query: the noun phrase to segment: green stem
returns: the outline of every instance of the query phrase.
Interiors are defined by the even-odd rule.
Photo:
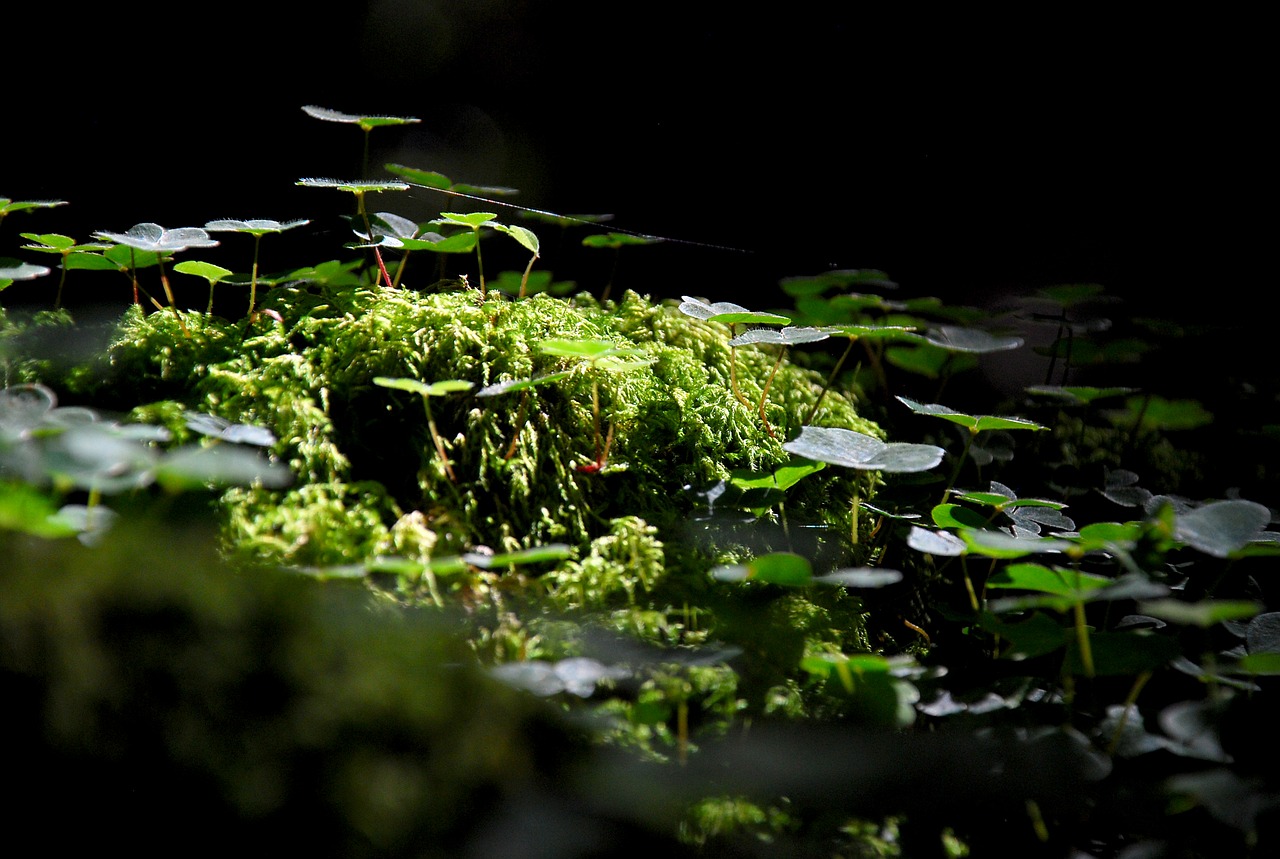
[[[1144,671],[1136,678],[1124,703],[1122,713],[1107,747],[1107,756],[1114,756],[1120,743],[1131,712],[1142,689],[1152,676],[1152,671]]]
[[[535,254],[531,258],[523,274],[518,295],[518,299],[524,299],[526,296],[527,283],[533,266],[539,255]]]
[[[846,360],[858,338],[850,337],[848,345],[829,375],[817,400],[804,420],[802,424],[807,425],[811,422],[819,407],[833,383],[836,377]]]
[[[449,461],[442,439],[439,434],[429,406],[429,398],[423,397],[424,410],[428,421],[428,427],[439,457],[450,481],[456,483],[457,479]]]
[[[161,282],[173,313],[178,321],[184,337],[190,337],[189,331],[182,316],[177,307],[175,299],[164,266],[162,258],[158,258],[157,263],[159,267]]]
[[[1086,677],[1091,678],[1095,677],[1095,670],[1086,622],[1084,604],[1083,600],[1077,600],[1074,605],[1075,630],[1083,669]]]
[[[759,415],[764,426],[770,437],[776,439],[776,435],[773,430],[766,416],[765,410],[768,392],[779,368],[785,354],[785,346],[779,352],[778,356],[763,387],[759,404]]]
[[[484,273],[482,256],[481,252],[480,231],[479,227],[473,228],[476,235],[476,247],[477,269],[480,281],[481,295],[481,302],[485,301],[487,297],[487,288]]]
[[[247,316],[252,316],[255,307],[256,295],[256,287],[259,268],[259,259],[260,235],[255,234],[254,239],[254,253],[251,274],[251,285],[249,305]],[[210,315],[212,312],[212,288],[211,292]]]
[[[945,503],[951,490],[954,486],[970,450],[977,433],[976,428],[970,428],[968,436],[964,447],[957,459],[956,465],[946,484],[940,503]]]

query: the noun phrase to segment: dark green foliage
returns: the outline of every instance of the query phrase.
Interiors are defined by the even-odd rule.
[[[555,778],[587,751],[583,740],[553,716],[485,675],[440,614],[390,608],[350,582],[322,583],[294,574],[258,569],[231,569],[215,554],[209,529],[175,530],[139,520],[95,548],[0,535],[6,566],[0,594],[0,696],[4,701],[6,775],[11,785],[9,838],[55,852],[76,852],[127,844],[131,853],[296,851],[318,856],[458,856],[480,848],[478,822],[527,804],[570,816],[550,792],[572,789]],[[46,826],[50,810],[74,809],[75,825]]]

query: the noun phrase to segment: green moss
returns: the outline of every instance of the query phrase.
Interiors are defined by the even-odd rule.
[[[431,294],[365,289],[328,304],[301,287],[287,287],[266,295],[263,305],[281,314],[283,325],[259,320],[246,332],[237,324],[187,313],[187,338],[171,315],[130,308],[92,383],[81,386],[99,400],[169,400],[237,422],[265,425],[280,439],[273,453],[289,463],[302,487],[326,485],[325,495],[344,498],[340,511],[314,501],[315,489],[229,493],[227,544],[288,564],[323,557],[358,563],[404,512],[420,512],[426,527],[446,534],[438,548],[455,552],[480,544],[501,552],[558,541],[581,547],[583,560],[563,571],[568,577],[607,566],[591,546],[616,531],[615,520],[641,520],[658,546],[683,539],[684,522],[699,502],[694,492],[743,469],[766,473],[789,460],[780,445],[821,389],[818,374],[785,363],[772,383],[766,411],[778,437],[771,437],[753,405],[743,405],[730,391],[730,361],[735,361],[741,392],[753,404],[775,356],[761,348],[730,350],[726,327],[682,316],[671,303],[655,304],[633,293],[604,306],[585,296],[567,300],[542,295],[518,302],[494,298],[482,304],[471,290]],[[642,349],[653,363],[624,373],[578,371],[556,383],[486,398],[470,395],[433,398],[432,410],[458,482],[450,482],[431,442],[419,396],[374,385],[379,375],[433,381],[461,379],[482,387],[571,368],[573,364],[539,353],[540,340],[594,338]],[[847,521],[848,500],[873,489],[870,477],[833,472],[810,477],[790,492],[788,514],[820,521]],[[879,434],[877,427],[858,417],[852,403],[834,392],[825,398],[819,421]],[[579,470],[596,458],[592,385],[598,384],[602,434],[614,429],[608,464],[599,474]],[[309,531],[336,542],[318,551],[314,539],[281,539],[280,532]],[[333,515],[345,517],[347,536],[339,540],[324,523]],[[380,486],[384,491],[348,491],[351,486]]]
[[[834,467],[811,474],[787,491],[785,503],[755,518],[745,510],[708,509],[706,490],[743,472],[767,475],[791,460],[781,443],[796,432],[822,390],[822,375],[784,359],[769,386],[764,423],[757,403],[778,355],[773,347],[730,348],[728,327],[682,315],[674,302],[655,303],[631,291],[616,302],[539,295],[519,301],[464,290],[426,294],[361,286],[333,293],[295,283],[268,292],[261,305],[280,316],[236,323],[188,312],[185,336],[171,313],[125,312],[104,358],[73,376],[80,396],[95,403],[130,403],[134,418],[166,424],[182,441],[185,409],[268,428],[277,440],[270,454],[288,464],[297,481],[287,488],[239,487],[217,496],[224,552],[255,563],[317,567],[358,566],[390,555],[426,564],[475,551],[509,552],[562,542],[574,549],[571,558],[533,568],[481,570],[447,576],[368,576],[369,584],[405,604],[464,604],[473,610],[473,646],[494,659],[525,658],[545,645],[528,616],[539,611],[591,613],[602,626],[666,646],[704,642],[713,636],[751,651],[743,689],[759,709],[806,650],[866,648],[862,604],[834,592],[791,594],[771,602],[764,627],[747,622],[759,593],[711,583],[708,569],[765,551],[800,550],[792,538],[808,535],[815,560],[853,565],[863,560],[849,533],[852,500],[874,495],[878,476]],[[540,343],[589,338],[640,351],[648,362],[615,372],[541,352]],[[447,470],[433,442],[421,394],[376,384],[379,377],[471,382],[469,392],[431,397],[429,408],[451,466]],[[840,391],[829,391],[814,422],[884,436]],[[554,382],[478,397],[486,387],[568,371]],[[606,464],[597,470],[597,438],[610,439]],[[550,645],[563,656],[574,648]]]

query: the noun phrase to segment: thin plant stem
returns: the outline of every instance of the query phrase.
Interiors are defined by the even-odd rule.
[[[189,331],[182,316],[177,308],[175,299],[164,266],[163,259],[158,257],[158,263],[161,281],[173,313],[178,321],[184,337],[190,337]]]
[[[357,201],[357,212],[363,223],[366,236],[373,237],[373,231],[367,213],[363,191],[355,194]],[[379,248],[375,245],[372,249],[382,279],[389,289],[394,288],[393,282],[387,270]],[[366,148],[367,146],[367,134],[366,136]]]
[[[526,389],[523,393],[520,405],[514,423],[514,430],[511,442],[503,459],[509,461],[514,455],[516,451],[519,438],[525,421],[530,392]]]
[[[950,492],[959,476],[961,470],[971,448],[977,432],[976,428],[970,428],[966,438],[966,441],[963,449],[957,457],[956,465],[945,486],[942,498],[940,503],[945,503]]]
[[[1073,605],[1074,625],[1082,666],[1086,677],[1091,678],[1095,677],[1095,671],[1088,629],[1086,622],[1084,600],[1078,599]]]
[[[819,407],[835,380],[858,338],[851,337],[846,348],[829,375],[819,396],[802,423],[807,425],[811,422]]]
[[[428,423],[428,427],[439,457],[451,482],[456,483],[457,479],[449,461],[443,442],[439,434],[429,406],[429,397],[423,396],[423,403]]]
[[[1144,671],[1136,678],[1125,700],[1121,714],[1107,747],[1107,756],[1114,756],[1122,739],[1123,733],[1129,719],[1130,714],[1142,690],[1153,675],[1151,671]]]
[[[487,286],[484,272],[482,255],[481,251],[480,230],[478,226],[473,228],[476,235],[476,245],[475,245],[477,265],[477,270],[480,282],[481,298],[481,303],[487,299]]]
[[[534,254],[531,258],[523,274],[518,295],[518,299],[524,299],[526,296],[527,283],[533,266],[538,258],[538,254]]]
[[[730,373],[731,389],[735,397],[745,406],[750,407],[750,403],[742,394],[739,388],[736,370],[736,346],[730,346]],[[736,324],[730,324],[730,338],[732,339],[736,334]]]
[[[785,355],[786,350],[784,346],[779,352],[778,356],[763,387],[759,404],[759,415],[767,432],[771,438],[777,438],[767,418],[765,410],[768,392]]]
[[[249,306],[247,315],[252,316],[255,307],[256,297],[256,289],[259,267],[259,252],[261,235],[255,232],[254,237],[254,252],[251,273],[251,280]],[[211,292],[211,298],[210,313],[212,313],[212,289]]]
[[[593,427],[593,431],[595,451],[595,460],[598,465],[601,464],[601,441],[599,413],[598,382],[593,378],[592,399]]]

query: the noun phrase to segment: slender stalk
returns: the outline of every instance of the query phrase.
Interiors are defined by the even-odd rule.
[[[487,287],[484,273],[481,249],[480,232],[480,227],[474,227],[473,229],[476,235],[476,243],[475,247],[476,251],[477,269],[480,281],[481,295],[481,302],[485,301],[487,297]]]
[[[830,373],[818,398],[805,418],[803,424],[807,425],[811,422],[819,407],[835,380],[858,338],[851,337],[845,350]]]
[[[443,442],[439,434],[429,406],[429,397],[423,396],[423,403],[428,423],[428,427],[439,457],[451,482],[456,483],[457,479],[449,461]]]
[[[255,232],[254,237],[254,253],[251,272],[251,283],[249,304],[247,316],[252,316],[254,310],[256,299],[256,286],[258,277],[259,265],[259,252],[261,235]],[[210,315],[212,312],[212,289],[211,294]]]
[[[190,337],[189,331],[182,316],[177,308],[175,299],[164,267],[163,258],[158,258],[158,263],[161,281],[173,313],[178,321],[184,337]]]
[[[750,403],[742,394],[739,388],[736,371],[736,346],[730,346],[730,373],[731,389],[736,399],[744,405],[750,407]],[[736,324],[730,324],[730,338],[736,336]]]
[[[533,266],[538,258],[538,254],[534,254],[531,258],[523,274],[518,295],[518,299],[524,299],[526,296],[527,283]]]
[[[779,352],[778,356],[763,387],[759,404],[759,415],[769,436],[776,439],[776,435],[767,418],[765,411],[768,392],[779,368],[786,351],[784,346]]]
[[[1074,605],[1074,623],[1078,646],[1083,669],[1086,677],[1091,678],[1095,677],[1095,670],[1088,630],[1086,623],[1084,604],[1083,600],[1077,600]]]
[[[505,455],[504,460],[510,460],[516,452],[518,440],[526,418],[527,407],[529,399],[529,392],[525,389],[514,423],[514,430],[511,442]]]
[[[1143,688],[1153,675],[1151,671],[1144,671],[1136,678],[1124,703],[1121,715],[1107,747],[1107,756],[1114,756],[1122,739],[1122,736],[1130,715]]]
[[[593,430],[595,453],[595,460],[598,466],[601,464],[601,440],[599,416],[599,408],[598,385],[597,380],[593,379],[592,398]]]

